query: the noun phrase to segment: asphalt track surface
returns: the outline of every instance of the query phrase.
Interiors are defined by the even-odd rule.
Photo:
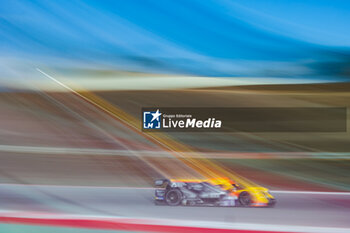
[[[105,187],[80,187],[60,186],[22,185],[0,184],[0,211],[22,211],[52,213],[75,214],[90,216],[107,216],[133,218],[147,218],[204,221],[213,221],[229,223],[240,223],[277,225],[350,228],[350,197],[349,193],[333,193],[310,193],[274,192],[278,204],[273,208],[216,207],[195,207],[179,206],[175,207],[165,206],[154,206],[152,197],[154,192],[152,188],[127,188]]]

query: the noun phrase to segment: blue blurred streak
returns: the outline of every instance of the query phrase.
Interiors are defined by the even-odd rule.
[[[117,69],[147,72],[185,74],[211,76],[219,76],[304,77],[329,80],[346,80],[349,74],[350,38],[347,22],[350,22],[350,3],[346,1],[270,1],[245,0],[231,1],[167,0],[159,1],[153,0],[105,1],[91,0],[82,1],[76,0],[49,1],[41,0],[28,1],[2,0],[0,6],[0,56],[33,60],[49,63],[50,59],[57,58],[63,59],[61,66],[70,65],[75,62],[82,63],[92,63]]]

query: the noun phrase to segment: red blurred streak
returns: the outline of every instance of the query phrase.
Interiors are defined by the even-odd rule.
[[[154,232],[179,233],[255,233],[259,232],[264,233],[289,233],[287,232],[274,231],[254,230],[228,229],[213,228],[209,228],[186,226],[162,225],[129,223],[119,222],[116,220],[104,220],[82,219],[49,219],[30,218],[12,217],[8,217],[0,216],[0,222],[7,223],[25,224],[32,225],[38,225],[53,226],[64,227],[85,228],[107,230],[137,231]]]

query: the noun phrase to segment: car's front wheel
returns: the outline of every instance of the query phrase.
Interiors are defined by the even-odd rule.
[[[173,190],[169,190],[166,194],[165,200],[168,205],[172,206],[176,206],[180,204],[182,200],[182,194],[180,190],[176,189],[171,189]]]
[[[252,200],[251,201],[251,197],[249,193],[245,191],[241,193],[240,192],[239,199],[238,197],[239,203],[243,206],[248,206],[250,205]]]

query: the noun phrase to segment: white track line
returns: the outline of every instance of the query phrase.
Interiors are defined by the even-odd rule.
[[[133,187],[121,186],[117,187],[107,186],[83,186],[57,185],[53,185],[33,184],[0,184],[0,186],[7,187],[5,186],[12,187],[28,187],[49,188],[62,188],[83,189],[128,189],[133,190],[131,189],[140,190],[149,190],[156,189],[153,187]],[[270,190],[271,193],[278,194],[303,194],[310,195],[308,194],[315,195],[343,195],[347,196],[350,195],[350,192],[332,192],[312,191],[299,191],[279,190]]]
[[[271,193],[282,194],[305,194],[322,195],[350,195],[350,192],[331,192],[313,191],[297,191],[279,190],[270,190]]]
[[[73,154],[86,155],[93,154],[110,155],[129,156],[133,156],[136,152],[143,156],[158,157],[165,157],[174,158],[169,152],[160,151],[134,150],[117,150],[113,149],[91,148],[58,147],[36,146],[5,145],[0,145],[0,151],[5,152],[32,153],[49,154]],[[322,153],[320,154],[310,153],[288,152],[290,153],[281,152],[261,153],[262,155],[258,153],[242,152],[233,153],[219,152],[204,152],[202,156],[206,158],[219,159],[240,159],[244,158],[248,159],[267,158],[319,158],[328,159],[326,158],[341,159],[350,158],[350,153],[330,153],[328,157]],[[194,158],[198,157],[195,152],[182,152],[182,154],[185,154],[189,157]]]

